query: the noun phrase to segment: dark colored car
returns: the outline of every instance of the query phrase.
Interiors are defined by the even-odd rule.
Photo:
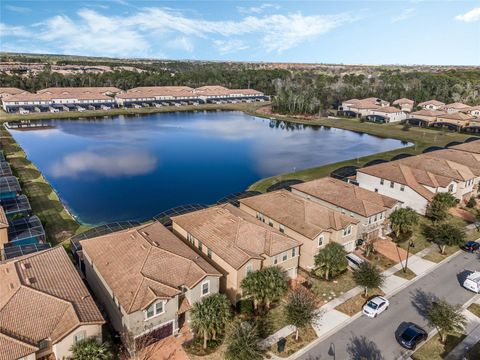
[[[414,324],[410,324],[409,326],[404,329],[402,333],[398,336],[397,340],[400,345],[410,350],[414,350],[419,343],[427,339],[428,335],[423,329],[418,326]]]
[[[474,241],[469,241],[460,247],[464,250],[464,251],[472,253],[478,252],[480,248],[480,244]]]

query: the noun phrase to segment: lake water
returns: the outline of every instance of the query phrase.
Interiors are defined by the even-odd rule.
[[[261,178],[394,149],[408,145],[398,140],[381,138],[339,129],[298,125],[287,125],[281,122],[253,117],[240,112],[184,112],[153,114],[134,117],[117,116],[111,118],[75,120],[60,120],[50,121],[56,128],[45,130],[23,131],[12,131],[13,136],[52,185],[68,208],[84,223],[95,224],[123,220],[141,220],[150,218],[162,211],[181,204],[194,203],[212,204],[226,195],[244,190],[252,183]]]

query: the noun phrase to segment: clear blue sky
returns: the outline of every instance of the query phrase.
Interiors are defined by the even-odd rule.
[[[380,1],[211,1],[145,1],[123,0],[83,1],[1,0],[0,5],[0,51],[69,54],[98,56],[212,60],[225,60],[283,62],[393,64],[431,64],[480,65],[480,0],[459,1],[455,0],[431,1],[426,0]]]

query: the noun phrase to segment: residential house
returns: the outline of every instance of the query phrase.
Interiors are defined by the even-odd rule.
[[[158,340],[177,333],[184,323],[189,320],[188,312],[193,305],[207,296],[218,292],[220,273],[204,259],[157,221],[149,224],[81,241],[82,254],[86,278],[98,299],[106,309],[111,324],[116,331],[120,333],[125,344],[130,351],[135,352],[143,344]]]
[[[8,243],[8,228],[9,226],[7,217],[4,210],[2,206],[0,206],[0,250],[3,249],[4,245]]]
[[[402,99],[395,100],[392,105],[397,106],[399,107],[401,111],[411,113],[409,112],[413,111],[414,105],[414,101],[406,98],[400,98]]]
[[[2,98],[7,98],[8,96],[15,95],[27,92],[25,90],[13,87],[0,87],[0,100],[4,99]]]
[[[458,150],[469,152],[476,154],[480,154],[480,141],[478,140],[476,141],[466,142],[462,144],[456,145],[449,148],[449,149],[453,149]]]
[[[403,207],[409,207],[421,214],[425,214],[428,205],[436,193],[441,192],[447,192],[456,193],[457,182],[451,177],[440,175],[424,170],[412,167],[399,161],[389,162],[358,169],[356,179],[360,187],[364,188],[395,199],[403,203]]]
[[[469,111],[471,107],[468,105],[462,103],[457,102],[453,103],[447,104],[441,107],[441,110],[445,111],[450,114],[460,112],[467,112]]]
[[[365,189],[353,184],[329,177],[323,178],[291,186],[292,193],[299,195],[335,210],[360,220],[357,237],[368,240],[383,236],[390,231],[388,224],[388,218],[391,213],[402,205],[400,201],[373,191]]]
[[[407,122],[412,125],[426,127],[430,126],[437,121],[438,116],[445,115],[447,112],[436,110],[430,110],[425,108],[411,113],[407,116]]]
[[[459,130],[469,125],[471,121],[475,119],[473,116],[465,113],[457,112],[452,112],[454,113],[449,113],[442,115],[437,116],[436,122],[432,126],[438,126],[451,128],[455,130]]]
[[[68,256],[63,247],[59,246],[51,249],[24,256],[17,259],[0,263],[0,360],[37,359],[63,359],[71,357],[71,347],[77,342],[92,337],[102,342],[102,327],[105,322],[93,299]]]
[[[359,220],[301,196],[285,190],[280,190],[240,200],[240,208],[251,215],[277,229],[281,232],[302,243],[300,254],[300,266],[305,269],[311,269],[315,266],[314,258],[318,251],[331,242],[342,244],[347,252],[353,252],[357,238]]]
[[[405,120],[407,116],[405,112],[402,111],[395,107],[389,106],[384,106],[386,107],[381,107],[370,109],[369,114],[364,117],[370,121],[384,123],[399,122]]]
[[[363,117],[369,115],[371,110],[376,109],[380,107],[386,107],[390,105],[387,101],[373,97],[370,98],[362,99],[361,100],[357,99],[352,99],[344,101],[340,109],[343,115],[355,117]]]
[[[471,107],[470,107],[467,112],[468,113],[473,116],[478,117],[480,117],[480,105],[475,106]]]
[[[429,110],[440,110],[441,107],[445,105],[445,103],[435,100],[427,100],[429,101],[422,102],[418,104],[418,106],[424,109]]]
[[[250,272],[255,271],[267,266],[278,266],[284,270],[290,278],[296,278],[299,259],[301,242],[291,238],[240,209],[230,204],[224,204],[178,216],[172,217],[174,232],[220,269],[223,275],[221,286],[221,291],[225,293],[234,304],[241,296],[241,282]]]

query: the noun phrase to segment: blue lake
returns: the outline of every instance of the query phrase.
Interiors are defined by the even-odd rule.
[[[99,119],[67,120],[52,120],[53,129],[28,131],[12,131],[13,136],[52,185],[68,208],[83,222],[93,224],[132,219],[141,220],[150,218],[162,211],[181,204],[194,203],[212,204],[226,195],[244,190],[252,183],[261,178],[394,149],[409,145],[398,140],[380,138],[364,134],[339,129],[287,124],[272,120],[253,117],[240,112],[182,112],[155,114],[132,117],[119,116]]]

